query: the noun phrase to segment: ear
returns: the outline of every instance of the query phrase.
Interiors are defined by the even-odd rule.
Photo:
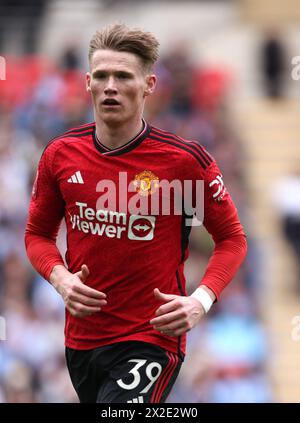
[[[86,74],[86,91],[89,92],[91,91],[90,85],[91,81],[91,75],[88,71]]]
[[[144,93],[144,97],[148,96],[149,95],[153,94],[154,90],[155,90],[157,78],[156,75],[152,74],[146,76],[146,87]]]

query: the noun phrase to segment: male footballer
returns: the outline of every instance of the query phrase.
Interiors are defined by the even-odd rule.
[[[235,207],[222,179],[221,173],[214,159],[199,143],[185,140],[168,131],[153,127],[143,117],[145,101],[154,91],[157,79],[152,67],[158,58],[158,42],[152,34],[139,29],[131,29],[120,23],[103,28],[92,37],[89,48],[89,71],[86,75],[86,88],[92,99],[95,122],[71,129],[50,142],[45,149],[40,160],[31,199],[25,237],[27,253],[32,265],[62,296],[66,308],[65,339],[67,364],[72,382],[81,402],[114,403],[157,403],[165,401],[178,375],[185,353],[186,333],[199,322],[234,276],[246,254],[246,238]],[[203,277],[194,293],[188,297],[185,287],[184,263],[188,256],[188,243],[192,219],[188,219],[201,203],[203,211],[203,225],[213,238],[215,246]],[[189,192],[190,208],[180,207],[178,196],[173,207],[165,207],[166,200],[175,199],[172,189],[167,196],[162,189],[166,181],[178,186],[203,186],[203,198],[193,191]],[[67,253],[64,261],[56,245],[56,237],[63,217],[67,228]],[[181,189],[182,204],[188,195]]]

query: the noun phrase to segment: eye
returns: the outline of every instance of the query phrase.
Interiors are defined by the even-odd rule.
[[[131,77],[132,76],[128,73],[124,72],[119,72],[117,75],[118,78],[122,80],[130,79]]]
[[[94,76],[93,74],[94,79],[105,79],[106,77],[106,76],[105,72],[95,72]]]

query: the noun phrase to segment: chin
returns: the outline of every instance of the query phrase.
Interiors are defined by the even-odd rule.
[[[103,115],[101,118],[103,122],[107,125],[119,125],[123,123],[124,121],[125,120],[117,116],[107,116],[103,117]]]

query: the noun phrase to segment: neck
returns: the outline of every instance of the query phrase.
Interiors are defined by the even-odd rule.
[[[102,121],[96,119],[96,133],[97,137],[102,144],[106,147],[110,149],[114,149],[123,146],[139,134],[143,127],[143,122],[140,117],[135,120],[121,124],[117,124],[109,125]]]

